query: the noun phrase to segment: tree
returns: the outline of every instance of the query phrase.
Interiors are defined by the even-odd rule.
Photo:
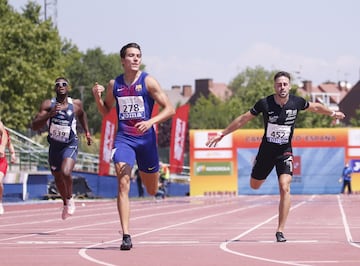
[[[59,73],[63,73],[63,58],[61,52],[62,43],[57,30],[54,27],[51,20],[40,21],[40,6],[32,2],[27,4],[22,14],[17,13],[8,5],[7,1],[0,0],[0,40],[1,44],[0,49],[0,110],[1,118],[7,126],[23,132],[29,127],[29,124],[42,99],[49,96],[52,91],[54,79]]]
[[[105,86],[105,88],[109,80],[114,78],[124,71],[120,63],[120,58],[118,54],[113,54],[105,55],[100,48],[88,49],[85,54],[77,53],[72,58],[72,62],[66,68],[66,75],[70,80],[72,87],[71,97],[80,98],[83,102],[84,108],[87,113],[89,122],[89,126],[93,134],[98,133],[101,131],[102,116],[98,113],[96,105],[94,103],[92,92],[91,90],[95,83],[96,82]]]
[[[259,66],[253,69],[247,68],[242,72],[237,75],[229,85],[233,95],[227,102],[221,102],[212,95],[207,99],[204,97],[200,98],[191,109],[190,114],[190,125],[191,129],[213,129],[217,128],[221,129],[226,127],[231,121],[241,114],[247,111],[260,99],[274,93],[273,78],[277,71],[268,71]],[[297,127],[303,128],[320,127],[329,127],[336,126],[331,123],[330,117],[308,112],[302,112],[297,121]],[[263,128],[263,118],[260,116],[246,123],[245,128]],[[298,96],[297,86],[293,85],[290,93]]]
[[[195,104],[190,108],[189,123],[189,127],[192,129],[201,129],[216,128],[220,128],[223,124],[224,119],[220,116],[224,113],[223,109],[223,105],[220,100],[212,95],[210,95],[208,99],[203,96],[199,97]]]
[[[354,127],[360,127],[360,108],[358,109],[356,109],[355,114],[355,116],[350,119],[350,125]]]

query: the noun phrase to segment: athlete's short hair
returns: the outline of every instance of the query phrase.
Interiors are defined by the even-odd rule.
[[[64,80],[68,83],[69,83],[68,79],[64,77],[61,76],[55,79],[55,83],[59,81],[60,80]]]
[[[120,56],[121,58],[125,58],[126,54],[126,50],[129,48],[135,48],[141,51],[140,45],[139,45],[136,43],[129,43],[127,44],[121,48],[120,52]]]
[[[276,79],[282,76],[284,76],[288,78],[290,82],[291,80],[291,76],[288,72],[282,71],[277,72],[274,76],[274,81],[276,81]]]

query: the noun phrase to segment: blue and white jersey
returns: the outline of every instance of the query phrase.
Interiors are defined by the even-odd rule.
[[[76,119],[74,111],[74,107],[72,98],[68,97],[68,108],[64,110],[59,111],[55,116],[51,117],[48,121],[48,140],[50,144],[55,143],[64,143],[64,144],[72,142],[75,139],[77,139],[76,124]],[[51,101],[51,108],[55,107],[56,101],[54,97]]]

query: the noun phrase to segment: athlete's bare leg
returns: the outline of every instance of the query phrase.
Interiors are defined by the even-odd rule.
[[[3,185],[4,173],[0,172],[0,202],[2,202],[3,194],[4,187]]]
[[[290,187],[292,176],[287,174],[281,174],[279,178],[279,190],[280,194],[279,211],[278,223],[277,232],[283,232],[287,218],[289,213],[291,202]]]
[[[71,158],[65,158],[62,163],[62,168],[61,170],[65,185],[66,189],[65,197],[69,200],[72,196],[73,192],[73,187],[72,172],[75,165],[75,161]]]
[[[130,209],[129,196],[130,186],[131,168],[128,164],[124,163],[116,163],[115,166],[118,182],[118,187],[117,206],[121,225],[123,234],[129,234],[129,227]]]
[[[67,199],[71,199],[73,190],[72,178],[71,176],[73,168],[75,164],[74,160],[70,158],[66,158],[63,162],[61,171],[57,171],[57,172],[53,171],[52,173],[55,178],[55,182],[59,193],[60,194],[63,201],[64,205],[67,205]]]
[[[158,189],[159,179],[159,172],[151,173],[147,173],[140,171],[140,175],[143,183],[148,193],[153,196],[157,193]]]
[[[4,214],[4,208],[2,204],[2,201],[4,188],[3,184],[4,174],[3,172],[0,172],[0,215]]]
[[[252,177],[250,179],[250,187],[253,189],[259,189],[264,182],[265,180],[266,179],[262,180],[258,180]]]

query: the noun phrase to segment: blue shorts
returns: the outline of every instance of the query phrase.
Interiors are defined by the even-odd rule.
[[[124,134],[120,132],[117,133],[114,143],[114,148],[112,152],[112,159],[114,163],[120,163],[118,162],[127,163],[132,168],[136,160],[139,170],[148,173],[154,173],[159,171],[159,160],[157,146],[156,136],[153,130],[143,135],[139,136],[135,136]]]
[[[78,152],[78,140],[77,138],[68,143],[51,142],[49,148],[49,155],[48,160],[50,167],[51,171],[57,172],[61,170],[61,166],[64,159],[66,158],[70,158],[76,161]]]

